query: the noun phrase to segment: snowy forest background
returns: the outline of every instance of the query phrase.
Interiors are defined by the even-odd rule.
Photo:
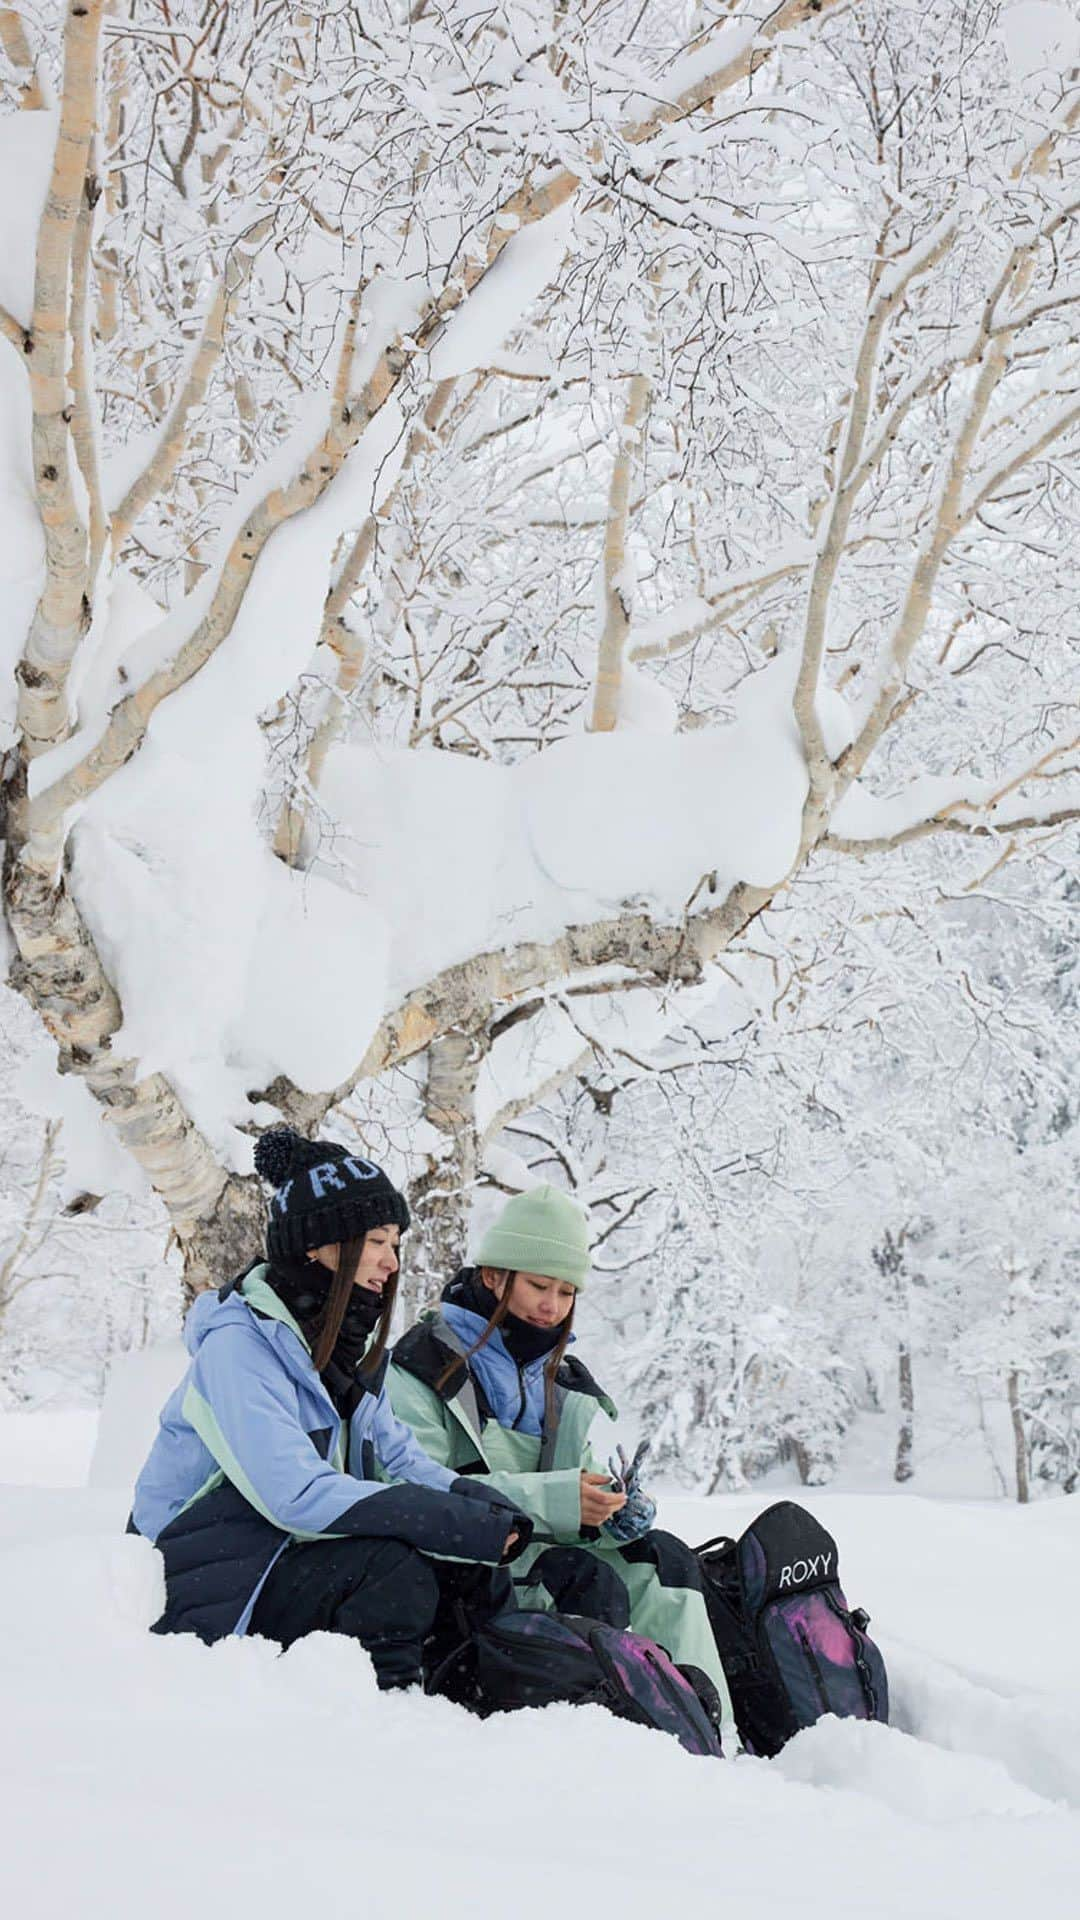
[[[186,1292],[240,1265],[259,1222],[250,1140],[277,1117],[360,1141],[411,1194],[406,1312],[462,1257],[469,1220],[533,1178],[565,1184],[591,1209],[597,1248],[582,1351],[654,1444],[663,1472],[698,1491],[882,1471],[927,1486],[946,1455],[955,1492],[1073,1492],[1080,1476],[1078,656],[1080,652],[1080,17],[1074,5],[986,0],[375,0],[369,5],[92,0],[0,9],[0,524],[8,985],[0,991],[0,1409],[94,1402],[114,1357],[175,1332]]]

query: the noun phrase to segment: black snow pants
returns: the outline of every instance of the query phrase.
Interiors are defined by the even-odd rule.
[[[327,1631],[354,1637],[369,1651],[380,1690],[400,1688],[422,1683],[425,1645],[439,1626],[451,1630],[445,1614],[460,1611],[462,1590],[467,1590],[470,1615],[484,1617],[509,1603],[510,1583],[504,1569],[432,1561],[412,1547],[393,1539],[337,1538],[323,1541],[295,1542],[285,1549],[268,1575],[253,1609],[249,1631],[287,1647],[310,1632]]]
[[[611,1567],[581,1548],[553,1546],[540,1553],[527,1570],[515,1583],[520,1606],[529,1606],[527,1588],[543,1587],[556,1611],[580,1616],[624,1630],[630,1626],[630,1603],[627,1588]]]

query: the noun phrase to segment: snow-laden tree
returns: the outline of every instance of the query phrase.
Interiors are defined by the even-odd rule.
[[[647,1330],[625,1371],[628,1385],[653,1445],[654,1462],[707,1490],[744,1486],[782,1461],[792,1461],[803,1483],[827,1482],[834,1470],[853,1404],[847,1366],[835,1334],[836,1303],[818,1283],[809,1246],[802,1247],[765,1214],[751,1184],[739,1204],[711,1213],[705,1196],[690,1189],[675,1206],[671,1225],[650,1268]]]
[[[854,860],[948,836],[986,866],[1076,816],[1074,675],[1077,223],[1077,35],[1069,12],[966,0],[740,0],[721,8],[667,0],[574,10],[547,0],[262,7],[85,3],[4,11],[6,165],[22,170],[1,269],[5,584],[13,643],[5,891],[15,982],[168,1210],[195,1285],[240,1258],[257,1208],[245,1135],[281,1112],[310,1125],[375,1077],[413,1062],[438,1196],[452,1223],[502,1121],[579,1063],[580,1034],[551,1035],[552,992],[604,1019],[625,991],[654,990],[668,1018],[835,854]],[[512,1041],[518,1071],[493,1073]]]
[[[121,1154],[91,1160],[78,1108],[40,1121],[31,1109],[55,1071],[33,1013],[18,996],[0,988],[0,1408],[100,1396],[109,1360],[173,1329],[180,1296],[179,1264],[168,1248],[168,1224],[158,1203],[138,1191],[137,1168],[127,1173]],[[84,1186],[75,1174],[91,1170],[97,1191]]]
[[[1044,1144],[986,1147],[965,1199],[962,1231],[968,1268],[976,1275],[968,1312],[954,1342],[953,1363],[959,1373],[1004,1393],[1010,1414],[1016,1498],[1023,1503],[1030,1498],[1034,1465],[1041,1482],[1074,1491],[1078,1461],[1076,1421],[1080,1366],[1076,1318],[1077,1251],[1073,1199],[1079,1167],[1076,1139],[1065,1137]]]
[[[864,890],[852,901],[840,857],[820,863],[815,884],[760,915],[752,941],[726,956],[724,1001],[704,997],[676,1031],[650,1030],[624,995],[622,1023],[595,1031],[588,1001],[566,1000],[562,1017],[596,1038],[593,1057],[575,1080],[505,1126],[490,1164],[503,1181],[558,1178],[594,1204],[594,1220],[614,1222],[600,1246],[582,1330],[624,1407],[655,1428],[661,1461],[696,1486],[756,1475],[786,1459],[805,1477],[828,1477],[856,1418],[858,1459],[919,1476],[947,1435],[962,1440],[970,1472],[988,1448],[985,1485],[1012,1483],[1008,1373],[1000,1352],[1005,1260],[988,1229],[1010,1204],[1016,1257],[1035,1288],[1026,1317],[1017,1296],[1009,1319],[1031,1452],[1044,1485],[1069,1485],[1072,1408],[1079,1383],[1069,1306],[1075,1259],[1075,1097],[1080,1029],[1069,1015],[1074,905],[1058,829],[1032,861],[1014,857],[979,887],[956,891],[967,865],[955,842],[867,861]],[[874,1259],[893,1246],[899,1263]]]

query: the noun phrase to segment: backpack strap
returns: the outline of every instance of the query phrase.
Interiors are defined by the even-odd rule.
[[[481,1414],[477,1390],[471,1375],[466,1368],[461,1386],[451,1396],[460,1403],[466,1418],[479,1436],[482,1432],[484,1422]]]
[[[492,1413],[469,1368],[464,1346],[438,1314],[433,1314],[415,1324],[397,1343],[393,1350],[393,1362],[396,1367],[411,1374],[446,1404],[455,1400],[478,1438]],[[439,1383],[451,1362],[459,1363],[443,1384]],[[485,1471],[482,1460],[478,1462],[478,1471]]]
[[[754,1672],[758,1664],[753,1624],[744,1611],[737,1559],[738,1543],[730,1536],[718,1535],[700,1544],[694,1551],[702,1576],[710,1624],[724,1671],[729,1678]]]
[[[552,1392],[553,1417],[550,1423],[545,1419],[542,1431],[540,1452],[538,1462],[538,1472],[548,1472],[553,1470],[562,1412],[567,1396],[568,1388],[556,1379]]]

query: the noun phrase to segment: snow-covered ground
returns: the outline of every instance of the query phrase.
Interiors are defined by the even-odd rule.
[[[42,1486],[72,1487],[86,1482],[98,1432],[99,1417],[96,1409],[67,1409],[47,1414],[32,1412],[0,1412],[0,1487],[28,1484]]]
[[[1073,1915],[1080,1867],[1080,1649],[1072,1617],[1080,1584],[1080,1501],[1060,1500],[1029,1508],[870,1494],[814,1493],[808,1501],[839,1537],[848,1596],[868,1606],[892,1673],[896,1724],[888,1728],[829,1721],[797,1739],[776,1762],[692,1760],[672,1742],[589,1709],[554,1708],[479,1724],[440,1700],[378,1697],[362,1651],[320,1635],[281,1657],[264,1642],[159,1641],[145,1632],[161,1601],[157,1555],[122,1532],[126,1497],[118,1488],[0,1485],[0,1912],[14,1920],[161,1919],[221,1916],[465,1916],[494,1910],[547,1920],[555,1906],[647,1917],[709,1912],[734,1920],[852,1916]],[[54,1415],[2,1423],[9,1473],[52,1480],[64,1446]],[[742,1527],[762,1497],[666,1500],[661,1520],[693,1540]]]

